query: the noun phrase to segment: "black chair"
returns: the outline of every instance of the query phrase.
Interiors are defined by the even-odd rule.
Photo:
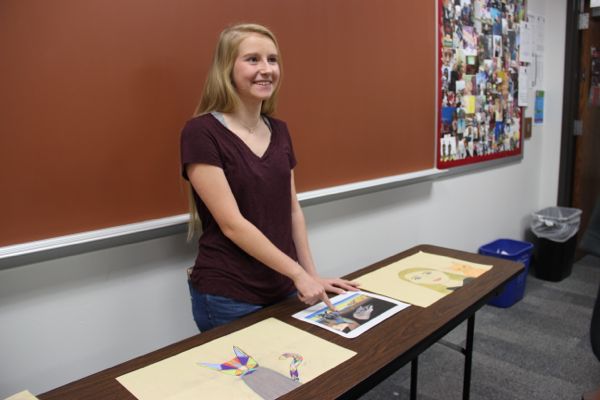
[[[596,203],[587,228],[582,237],[580,248],[585,252],[600,257],[600,199],[598,199]],[[592,350],[600,362],[600,285],[598,291],[593,311],[590,328],[590,334]],[[594,392],[584,394],[583,399],[586,400],[600,400],[600,388]]]

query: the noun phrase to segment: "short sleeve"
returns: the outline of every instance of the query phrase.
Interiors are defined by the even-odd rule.
[[[290,168],[290,169],[294,169],[296,167],[297,163],[297,162],[292,142],[290,134],[286,123],[282,122],[283,128],[282,130],[285,143],[285,147],[287,148],[288,157]]]
[[[290,145],[289,162],[290,160],[290,168],[293,169],[296,167],[297,163],[297,162],[291,139],[288,134],[288,136]]]
[[[201,117],[187,122],[182,131],[181,136],[180,145],[182,177],[189,181],[185,167],[189,164],[199,163],[217,166],[223,169],[223,164],[218,145],[213,135],[208,127],[201,123]]]

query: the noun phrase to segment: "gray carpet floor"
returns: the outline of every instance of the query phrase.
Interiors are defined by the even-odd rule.
[[[531,273],[527,279],[524,298],[507,309],[486,305],[476,315],[471,391],[471,400],[551,400],[580,399],[582,393],[600,387],[600,363],[591,350],[589,331],[592,311],[600,280],[600,257],[586,256],[574,264],[572,274],[560,282],[550,282],[538,279]],[[461,399],[464,357],[459,353],[443,345],[435,344],[419,357],[418,400]],[[363,396],[360,400],[399,399],[409,399],[410,365],[407,365]],[[449,342],[464,346],[466,327],[465,322],[443,338]]]

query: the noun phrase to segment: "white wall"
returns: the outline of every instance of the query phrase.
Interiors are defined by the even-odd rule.
[[[182,234],[0,271],[0,398],[24,389],[40,393],[197,333],[191,315],[184,269],[193,263],[194,246],[186,245]],[[532,139],[525,141],[523,161],[492,168],[305,208],[313,252],[322,275],[342,275],[418,244],[427,243],[476,252],[479,246],[500,237],[522,239],[529,223],[528,217],[531,212],[556,203],[558,179],[563,79],[566,0],[554,1],[530,0],[530,8],[546,15],[545,58],[546,121],[543,127],[535,127]]]
[[[565,42],[565,29],[567,4],[566,0],[554,1],[535,0],[528,3],[529,10],[534,13],[546,16],[546,21],[544,35],[544,87],[546,99],[545,108],[545,119],[543,129],[534,129],[535,139],[529,149],[538,152],[539,163],[536,167],[540,172],[540,179],[543,183],[539,189],[538,196],[542,205],[554,205],[558,195],[560,148],[560,134],[562,119],[563,86]]]

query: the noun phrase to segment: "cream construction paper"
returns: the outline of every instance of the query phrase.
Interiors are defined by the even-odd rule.
[[[236,332],[217,339],[146,367],[118,377],[117,380],[139,400],[232,399],[274,399],[313,379],[332,368],[353,357],[356,353],[334,344],[273,318],[269,318]]]
[[[330,299],[338,311],[332,311],[322,302],[308,308],[293,315],[294,318],[310,323],[348,338],[354,338],[410,305],[393,299],[380,296],[375,294],[358,291],[359,292],[348,292],[336,296]]]
[[[37,397],[36,397],[27,390],[23,391],[15,394],[5,399],[6,400],[37,400]]]
[[[352,280],[359,283],[362,289],[381,294],[405,302],[423,307],[427,307],[492,268],[491,265],[478,264],[448,257],[420,252]]]

